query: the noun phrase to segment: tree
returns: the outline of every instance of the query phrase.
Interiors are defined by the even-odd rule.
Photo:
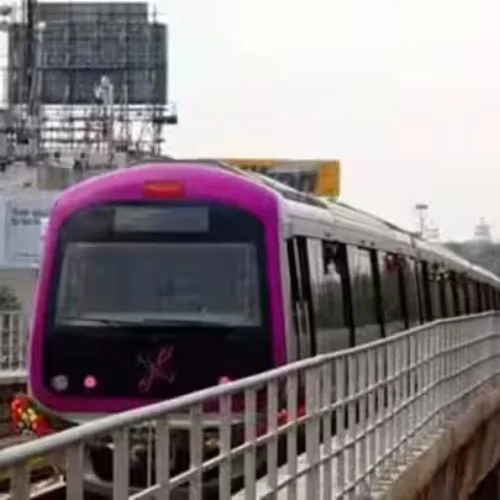
[[[14,291],[10,288],[6,286],[0,286],[0,311],[16,311],[22,308],[19,300]]]
[[[446,245],[458,254],[470,261],[500,276],[500,243],[484,243],[480,244],[467,242],[461,243],[455,242],[451,242]]]

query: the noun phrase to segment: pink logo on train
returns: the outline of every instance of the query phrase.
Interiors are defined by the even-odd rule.
[[[139,382],[138,387],[139,391],[144,394],[149,393],[155,381],[160,380],[170,385],[175,379],[175,374],[171,365],[174,351],[174,346],[169,346],[167,347],[162,347],[158,352],[156,356],[153,360],[148,356],[140,356],[139,359],[140,364],[145,368],[145,373]]]

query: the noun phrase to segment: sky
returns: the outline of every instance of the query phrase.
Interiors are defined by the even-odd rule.
[[[341,159],[341,199],[412,229],[416,227],[415,203],[424,202],[430,204],[430,216],[444,239],[464,239],[470,237],[481,215],[491,224],[494,235],[500,238],[500,212],[497,208],[500,177],[500,65],[497,61],[500,42],[500,4],[497,0],[210,0],[164,0],[159,8],[170,25],[170,99],[178,105],[179,125],[168,130],[168,150],[176,156],[335,158]]]
[[[167,152],[179,156],[314,158],[335,158],[341,161],[341,199],[411,229],[416,229],[417,221],[414,205],[427,202],[431,221],[439,227],[442,239],[468,239],[481,216],[491,224],[494,236],[500,239],[500,211],[496,208],[500,171],[500,86],[500,65],[497,61],[500,44],[500,3],[494,0],[258,0],[156,0],[161,20],[170,24],[169,98],[177,105],[180,123],[168,131]],[[0,66],[6,65],[6,44],[0,32]]]

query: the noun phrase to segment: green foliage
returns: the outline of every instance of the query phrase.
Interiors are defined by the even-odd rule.
[[[22,308],[18,298],[12,289],[8,287],[4,286],[0,286],[0,311],[16,311]]]
[[[474,263],[483,267],[500,276],[500,243],[493,243],[451,242],[446,245],[458,254]]]

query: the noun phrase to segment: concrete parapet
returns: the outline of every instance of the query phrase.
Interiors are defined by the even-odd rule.
[[[483,478],[493,469],[500,460],[500,388],[483,391],[467,409],[451,422],[421,442],[413,444],[404,457],[398,459],[372,485],[370,497],[374,500],[461,500],[469,497]]]

